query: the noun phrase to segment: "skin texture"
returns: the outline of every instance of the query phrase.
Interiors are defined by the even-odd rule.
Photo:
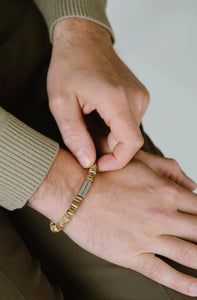
[[[47,83],[48,87],[49,105],[51,111],[56,121],[62,135],[64,142],[83,167],[88,167],[93,164],[96,158],[95,144],[84,121],[84,116],[96,110],[101,118],[108,127],[109,131],[107,136],[101,136],[99,143],[101,148],[103,149],[102,154],[98,161],[98,167],[100,171],[113,170],[119,169],[126,165],[143,144],[143,138],[139,129],[139,125],[148,106],[149,102],[149,92],[120,59],[114,51],[109,32],[104,28],[92,22],[78,18],[60,20],[55,26],[53,36],[53,48]]]
[[[191,268],[197,269],[197,246],[190,242],[197,242],[196,232],[197,228],[197,195],[191,192],[196,186],[182,171],[178,164],[173,160],[159,157],[140,151],[128,165],[118,171],[98,173],[90,190],[76,213],[64,229],[65,233],[75,242],[84,249],[110,262],[135,270],[156,281],[189,296],[197,296],[197,279],[182,273],[169,266],[154,254],[161,255]],[[49,218],[57,222],[68,207],[88,172],[82,168],[70,153],[64,150],[60,150],[45,180],[28,203],[32,207]]]

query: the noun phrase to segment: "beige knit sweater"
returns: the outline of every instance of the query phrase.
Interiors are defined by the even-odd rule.
[[[34,193],[40,185],[46,176],[57,154],[59,147],[57,143],[42,135],[29,127],[0,107],[0,205],[7,209],[12,210],[23,207],[28,200]],[[51,41],[52,37],[53,27],[55,23],[64,18],[73,17],[79,17],[87,19],[97,23],[107,28],[111,33],[113,35],[110,25],[105,14],[105,10],[106,0],[35,0],[47,23]]]

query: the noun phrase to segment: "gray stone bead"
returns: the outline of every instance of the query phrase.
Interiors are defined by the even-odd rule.
[[[88,191],[92,183],[91,181],[86,179],[82,185],[78,193],[78,196],[82,196],[80,197],[84,198]]]

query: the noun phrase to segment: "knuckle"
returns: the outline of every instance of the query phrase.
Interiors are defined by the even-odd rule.
[[[117,86],[113,86],[111,91],[111,88],[109,91],[110,95],[111,94],[113,93],[117,99],[119,99],[120,104],[126,104],[128,103],[128,99],[125,89],[122,85],[115,85]]]
[[[136,260],[136,258],[133,260],[131,268],[132,268],[150,278],[154,280],[158,281],[158,280],[161,276],[161,268],[157,261],[153,261],[151,262],[146,259],[145,261],[140,255]]]
[[[146,93],[143,100],[146,107],[148,107],[148,106],[150,102],[150,94],[148,93],[147,95]]]
[[[124,87],[122,85],[118,85],[115,87],[115,91],[118,96],[124,99],[126,98],[126,93]]]
[[[69,127],[63,129],[63,139],[66,145],[70,145],[76,142],[78,143],[79,142],[80,132],[77,132],[77,131],[70,128],[70,129],[67,128]]]
[[[183,263],[187,263],[186,264],[190,263],[194,261],[196,261],[197,255],[196,251],[194,250],[193,246],[188,246],[187,248],[182,251],[181,250],[180,257],[182,259]]]
[[[168,162],[171,168],[174,169],[180,169],[180,167],[176,160],[171,158],[168,158]]]
[[[162,208],[152,208],[148,210],[150,217],[150,218],[154,223],[159,221],[163,223],[164,221],[164,223],[168,220],[173,219],[173,213],[169,210]]]
[[[171,288],[183,294],[190,295],[191,295],[190,287],[190,283],[188,283],[183,280],[176,280],[175,282],[175,279],[172,283],[172,284]]]
[[[146,97],[150,103],[150,95],[149,91],[145,88],[145,93]]]
[[[153,279],[157,279],[158,280],[160,273],[161,272],[159,267],[157,263],[156,263],[151,266],[149,266],[148,273],[149,277]]]
[[[144,101],[147,107],[148,107],[148,106],[150,103],[150,95],[148,91],[148,94],[145,94]]]
[[[166,181],[166,182],[162,184],[161,189],[161,193],[165,198],[174,200],[178,195],[178,190],[175,185],[173,185],[170,181]]]
[[[150,101],[150,95],[148,91],[146,92],[139,88],[136,88],[134,93],[134,97],[135,101],[139,108],[141,108],[141,110],[145,110],[143,109],[145,108],[149,105]]]
[[[57,95],[57,96],[51,98],[49,102],[49,108],[51,112],[53,112],[57,110],[62,107],[62,106],[64,102],[63,97],[61,95]]]
[[[141,100],[142,101],[146,98],[146,94],[141,88],[137,87],[134,92],[134,95],[137,100]]]
[[[144,139],[142,135],[140,133],[139,135],[136,135],[135,139],[132,141],[132,145],[138,150],[139,149],[143,146],[144,142]]]

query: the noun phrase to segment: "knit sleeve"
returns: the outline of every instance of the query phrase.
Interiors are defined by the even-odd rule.
[[[0,106],[0,205],[9,210],[20,208],[25,205],[25,204],[38,188],[46,176],[55,158],[59,148],[59,145],[55,142],[39,133],[26,125],[15,117],[4,110]]]
[[[43,15],[48,26],[50,37],[51,42],[52,40],[53,27],[57,22],[65,18],[76,17],[80,17],[94,22],[104,27],[110,31],[113,41],[114,37],[113,31],[105,13],[106,0],[34,0]]]

